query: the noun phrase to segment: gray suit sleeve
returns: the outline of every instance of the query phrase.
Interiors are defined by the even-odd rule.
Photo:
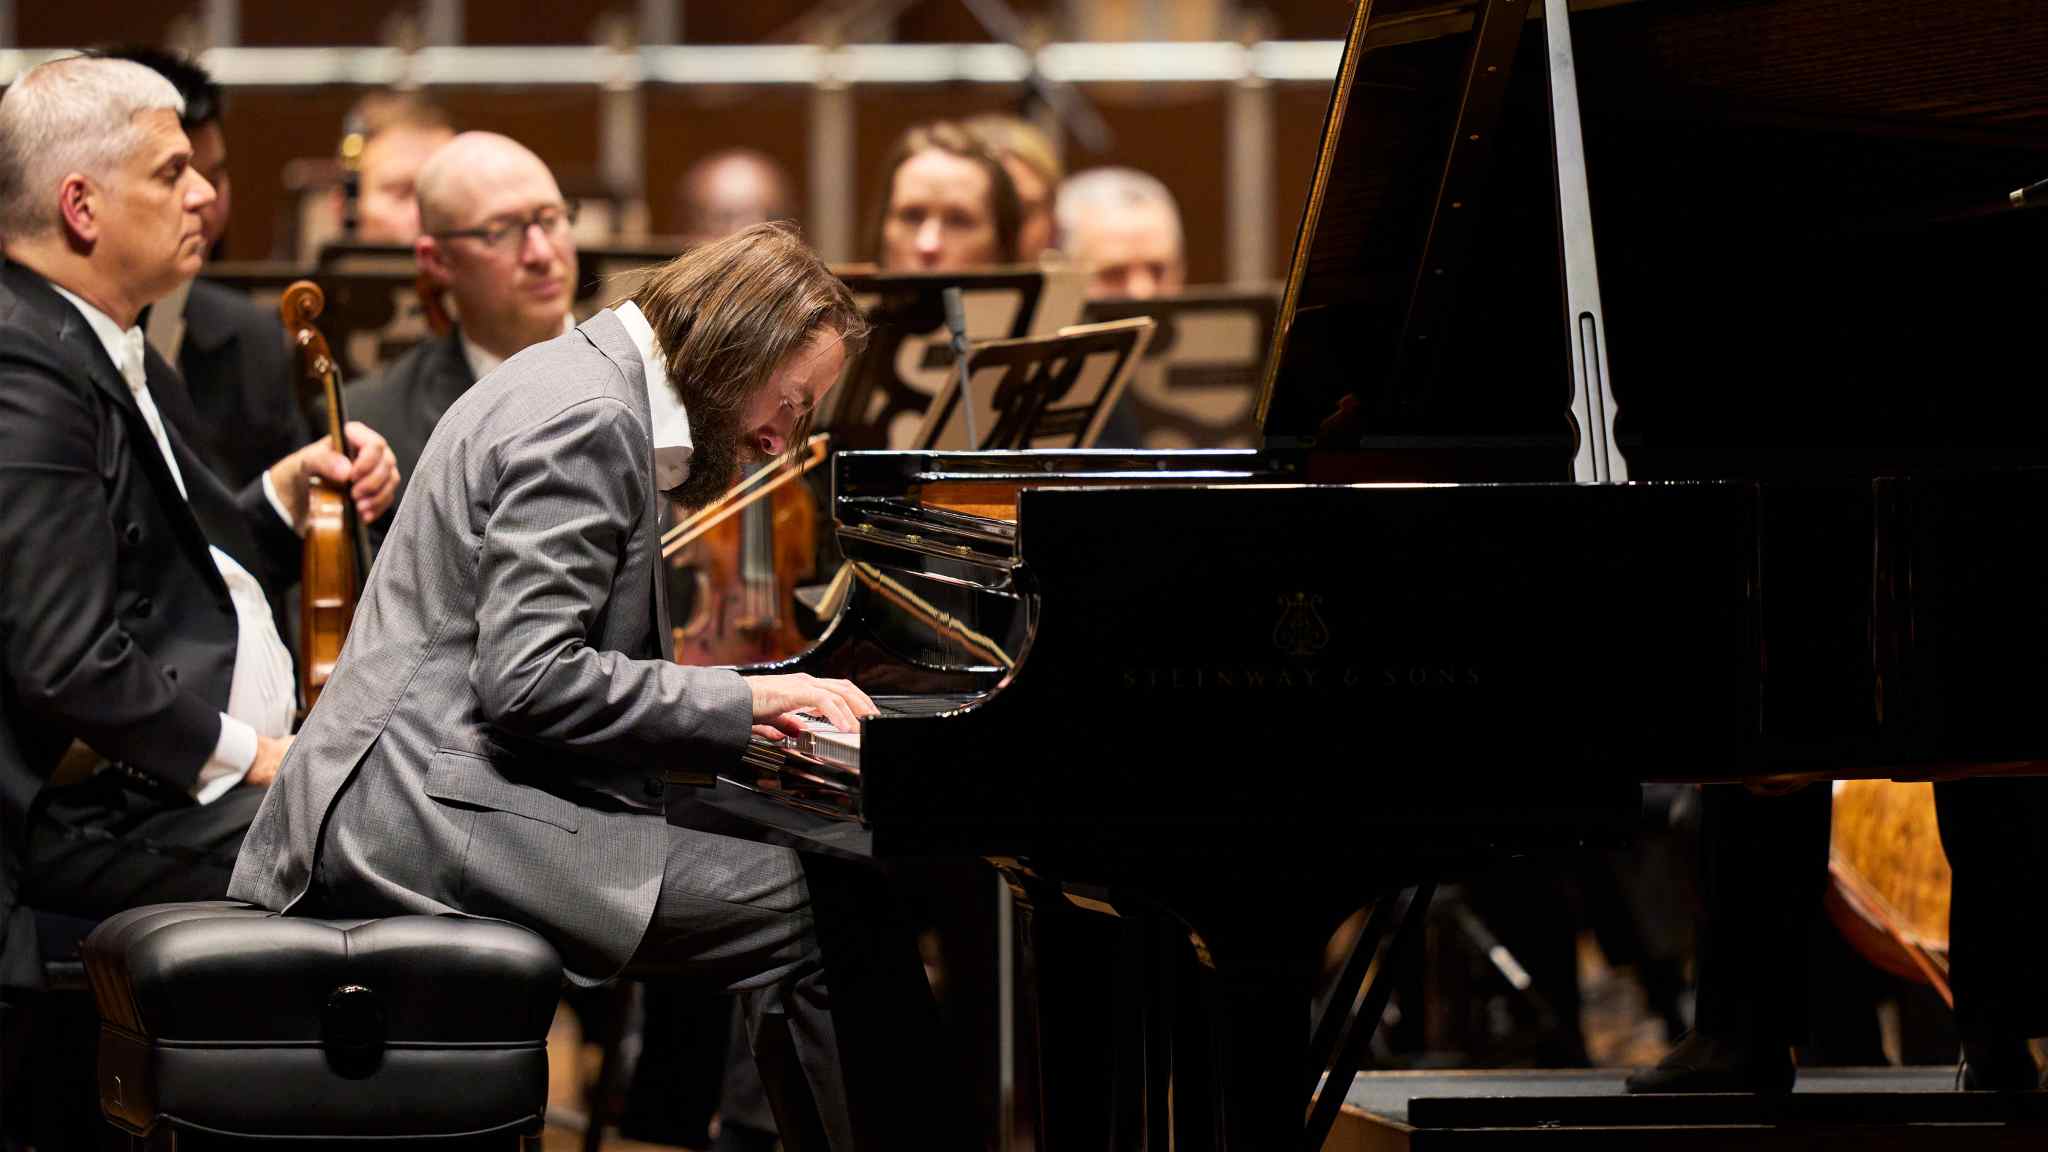
[[[499,445],[497,483],[479,555],[478,639],[468,676],[488,722],[510,734],[621,763],[658,768],[685,748],[737,750],[749,739],[752,697],[742,678],[732,670],[684,667],[664,660],[639,660],[590,646],[645,506],[649,463],[634,466],[648,445],[625,406],[614,398],[596,398],[573,405]]]

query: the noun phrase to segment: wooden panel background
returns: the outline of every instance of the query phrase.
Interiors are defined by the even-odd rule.
[[[305,4],[266,0],[244,0],[240,7],[240,38],[243,45],[261,47],[307,46],[312,45],[361,46],[381,44],[392,21],[400,15],[415,10],[417,5],[409,0],[349,0],[345,3]]]
[[[119,44],[160,44],[165,42],[174,22],[190,8],[176,3],[141,4],[130,0],[31,0],[15,4],[14,28],[17,45],[29,48],[61,48]]]
[[[1223,277],[1228,91],[1219,84],[1090,86],[1085,90],[1116,134],[1114,148],[1096,155],[1068,141],[1069,170],[1122,163],[1154,173],[1179,198],[1188,233],[1191,282],[1215,282]],[[679,226],[673,187],[691,162],[720,149],[744,145],[766,152],[789,171],[800,220],[810,204],[808,90],[792,87],[679,88],[652,84],[645,91],[645,193],[654,232],[669,235]],[[290,162],[332,156],[344,112],[364,91],[348,85],[230,89],[225,110],[236,205],[223,256],[236,260],[283,257],[295,206],[284,185]],[[537,150],[574,194],[598,192],[600,94],[592,88],[550,87],[436,89],[431,93],[463,127],[505,132]],[[856,90],[855,220],[858,251],[866,256],[880,198],[881,162],[901,130],[924,120],[1018,110],[1024,93],[1019,85],[873,85]],[[17,41],[24,47],[55,47],[103,41],[163,42],[180,18],[198,18],[198,1],[67,0],[16,6]],[[265,0],[244,0],[240,7],[241,42],[253,46],[376,45],[418,8],[417,0],[360,0],[311,8]],[[1329,85],[1276,84],[1272,278],[1282,275],[1306,194]],[[464,37],[474,44],[585,43],[601,17],[637,11],[631,0],[567,0],[547,7],[465,3]],[[738,5],[689,1],[679,10],[686,42],[748,43],[789,31],[817,7],[815,0],[756,0]],[[896,39],[906,42],[969,42],[987,39],[958,0],[917,0],[897,20]],[[1298,38],[1342,35],[1349,6],[1336,0],[1295,0],[1268,6],[1273,34]],[[1057,30],[1062,20],[1062,0],[1029,0],[1017,6],[1027,20]]]

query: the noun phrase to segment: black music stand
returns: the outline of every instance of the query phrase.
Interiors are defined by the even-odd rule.
[[[203,266],[201,278],[244,294],[261,307],[275,315],[284,289],[297,280],[309,278],[313,273],[304,265],[287,261],[213,261]]]
[[[342,366],[345,383],[356,384],[385,368],[411,348],[433,338],[412,271],[337,273],[322,269],[315,277],[324,291],[327,303],[320,324]]]
[[[952,382],[954,358],[945,324],[944,289],[958,286],[965,299],[970,339],[1016,339],[1069,322],[1078,315],[1078,298],[1072,301],[1073,313],[1058,315],[1061,293],[1042,269],[1018,267],[943,273],[883,273],[864,266],[838,269],[839,275],[853,292],[871,327],[868,343],[826,403],[830,406],[819,425],[833,432],[835,448],[899,448],[909,446],[934,398]]]
[[[409,265],[401,271],[383,257],[396,250],[374,245],[379,260],[359,264],[354,257],[366,246],[336,245],[322,251],[335,253],[335,263],[311,269],[289,262],[214,263],[203,269],[203,278],[243,293],[274,316],[285,287],[299,279],[315,279],[321,286],[327,303],[319,323],[340,363],[344,381],[351,384],[372,375],[411,347],[431,337],[410,266],[410,249],[402,249]],[[309,413],[316,411],[315,398],[301,390],[300,406]]]
[[[404,274],[410,277],[416,273],[416,261],[411,244],[400,245],[349,241],[333,241],[322,246],[315,260],[316,269],[323,276],[330,273],[355,274]]]
[[[973,345],[969,355],[968,398],[963,403],[958,373],[929,408],[915,445],[921,449],[1013,450],[1087,447],[1092,445],[1152,336],[1156,325],[1149,318],[1139,317],[1107,323],[1073,326],[1052,337],[992,341]],[[969,404],[978,442],[969,443]]]
[[[1214,288],[1149,299],[1089,300],[1082,312],[1084,322],[1097,323],[1147,315],[1159,325],[1103,433],[1102,446],[1165,449],[1258,447],[1260,438],[1257,420],[1258,391],[1279,305],[1277,291]]]

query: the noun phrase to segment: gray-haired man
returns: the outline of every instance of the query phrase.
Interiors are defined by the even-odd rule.
[[[215,196],[193,167],[176,88],[148,68],[127,61],[72,58],[42,65],[14,80],[0,104],[0,530],[0,926],[0,984],[35,984],[39,978],[29,907],[92,917],[148,901],[220,897],[240,838],[286,748],[295,699],[291,667],[264,600],[264,581],[291,578],[310,475],[350,483],[358,509],[373,518],[389,505],[398,480],[381,437],[355,424],[353,464],[320,441],[284,457],[236,494],[221,483],[157,409],[154,391],[177,384],[173,369],[144,344],[138,313],[196,271],[205,245],[199,214]]]

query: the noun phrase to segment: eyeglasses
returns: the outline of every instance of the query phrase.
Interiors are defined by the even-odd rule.
[[[538,226],[549,239],[561,239],[575,222],[577,212],[575,204],[543,205],[522,218],[504,219],[475,228],[438,231],[434,234],[438,239],[471,238],[480,241],[487,249],[502,250],[515,247],[522,243],[528,230]]]

